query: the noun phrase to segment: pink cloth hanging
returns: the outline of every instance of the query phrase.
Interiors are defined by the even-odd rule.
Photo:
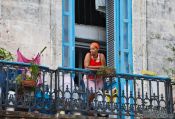
[[[36,64],[40,65],[40,54],[38,53],[36,57],[31,59],[26,58],[19,50],[18,48],[17,53],[17,62],[29,63],[33,63],[32,62]],[[44,84],[43,83],[42,79],[41,78],[41,72],[40,74],[39,78],[40,77],[37,82],[37,86]]]
[[[22,54],[19,50],[18,48],[17,53],[17,61],[19,62],[28,63],[32,63],[32,62],[39,65],[40,63],[40,55],[39,52],[35,58],[29,59],[27,58],[23,55]]]

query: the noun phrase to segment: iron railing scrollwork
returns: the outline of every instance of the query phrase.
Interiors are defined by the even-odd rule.
[[[75,69],[60,67],[56,70],[52,70],[46,67],[39,66],[42,81],[42,85],[38,85],[32,89],[21,88],[17,82],[16,77],[20,74],[20,70],[30,67],[30,64],[19,63],[0,61],[0,109],[3,110],[13,109],[15,111],[17,110],[36,111],[47,114],[54,114],[60,111],[65,111],[71,113],[76,112],[80,112],[85,115],[90,112],[95,114],[116,115],[117,117],[128,116],[146,116],[150,115],[151,116],[153,112],[161,117],[161,113],[165,115],[169,115],[173,114],[174,110],[173,93],[172,91],[174,86],[170,79],[161,77],[153,76],[155,77],[148,76],[128,74],[116,74],[115,76],[103,78],[103,82],[104,86],[101,90],[97,89],[98,80],[94,80],[95,88],[86,88],[90,86],[88,81],[84,85],[84,78],[92,75],[95,79],[99,76],[96,76],[94,71],[91,71],[83,69]],[[89,101],[89,97],[93,94],[94,97],[92,101]],[[21,95],[20,91],[24,91]]]

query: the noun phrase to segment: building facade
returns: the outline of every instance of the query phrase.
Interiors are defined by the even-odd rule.
[[[172,56],[172,51],[165,46],[175,43],[174,36],[175,38],[174,16],[175,12],[173,7],[175,3],[173,0],[127,0],[105,1],[105,12],[98,11],[95,6],[97,4],[92,0],[87,1],[73,0],[7,0],[0,0],[0,25],[1,29],[0,33],[0,46],[7,49],[15,55],[18,48],[21,50],[26,57],[31,58],[35,56],[41,49],[47,46],[47,48],[42,55],[40,64],[48,66],[54,69],[60,66],[83,68],[83,59],[84,55],[88,50],[88,46],[90,42],[95,40],[100,42],[101,46],[101,52],[105,53],[109,65],[116,67],[118,72],[131,73],[139,74],[143,70],[150,70],[155,72],[159,75],[166,75],[163,69],[165,67],[172,67],[173,63],[169,63],[165,58]]]

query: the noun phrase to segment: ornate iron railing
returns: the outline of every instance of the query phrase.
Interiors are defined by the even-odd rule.
[[[119,117],[129,116],[133,117],[138,115],[147,116],[155,111],[156,111],[156,115],[162,117],[162,114],[164,114],[165,119],[168,114],[173,114],[173,98],[171,80],[168,78],[128,74],[118,74],[110,76],[103,77],[103,83],[104,85],[102,89],[97,89],[98,85],[98,80],[93,80],[95,84],[95,88],[90,88],[90,83],[88,79],[85,85],[84,81],[85,79],[91,77],[98,79],[102,77],[96,76],[96,72],[83,69],[78,69],[64,68],[60,67],[56,70],[52,70],[47,67],[39,66],[40,75],[38,79],[41,83],[32,88],[28,88],[21,86],[17,80],[17,78],[21,73],[21,71],[25,71],[29,69],[30,64],[19,63],[0,61],[0,108],[3,110],[16,110],[37,111],[41,113],[54,114],[60,111],[65,111],[71,113],[76,112],[80,112],[85,115],[89,113],[98,114],[115,115]],[[152,116],[155,116],[153,113]]]

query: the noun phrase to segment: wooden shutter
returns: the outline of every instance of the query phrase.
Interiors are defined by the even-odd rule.
[[[62,65],[64,67],[70,67],[74,68],[75,66],[75,35],[74,31],[75,21],[75,17],[74,0],[63,0],[62,3],[62,26],[63,24],[62,29],[62,54],[63,52]]]

